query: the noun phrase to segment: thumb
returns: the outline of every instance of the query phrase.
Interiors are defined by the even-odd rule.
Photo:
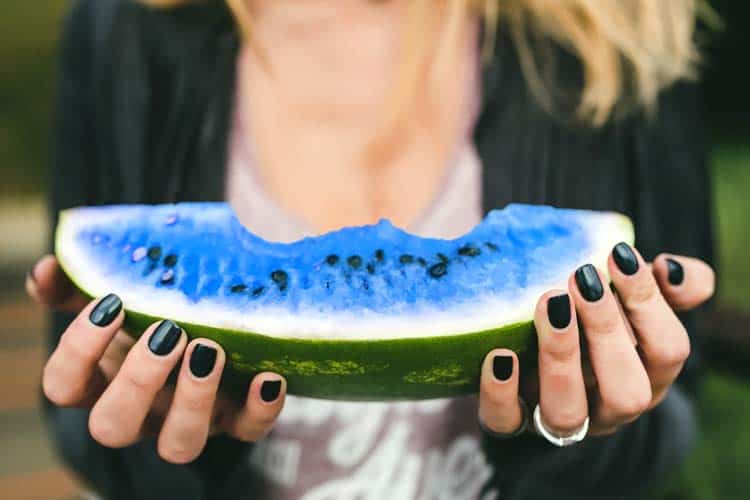
[[[504,434],[513,434],[521,428],[524,416],[519,401],[519,362],[515,353],[506,349],[495,349],[488,354],[484,360],[481,372],[479,403],[479,419],[481,426],[491,433]]]
[[[715,274],[712,268],[702,260],[690,257],[668,254],[661,254],[654,259],[652,270],[663,295],[673,309],[683,311],[695,308],[708,300],[713,296],[715,288]]]
[[[38,303],[55,309],[77,313],[81,311],[89,302],[76,288],[64,272],[53,255],[46,255],[36,262],[26,279],[26,289],[28,294]]]

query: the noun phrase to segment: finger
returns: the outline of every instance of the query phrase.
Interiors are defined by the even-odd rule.
[[[199,456],[206,444],[220,380],[225,361],[224,351],[216,343],[206,339],[198,339],[192,341],[188,346],[183,357],[183,361],[173,399],[158,439],[158,452],[163,459],[171,463],[182,464],[190,462]]]
[[[577,314],[583,328],[591,362],[596,378],[598,390],[598,401],[594,413],[594,422],[596,426],[609,427],[623,424],[635,418],[647,408],[651,401],[651,389],[648,377],[626,328],[614,296],[609,288],[603,285],[603,277],[595,267],[589,264],[578,269],[570,279],[569,290],[575,304]]]
[[[220,426],[229,434],[237,439],[247,442],[254,442],[266,435],[271,429],[284,404],[286,389],[286,380],[279,375],[268,372],[264,372],[255,376],[249,388],[246,402],[242,408],[227,415],[226,422]]]
[[[169,384],[165,384],[161,390],[157,392],[152,404],[142,426],[138,439],[147,436],[158,437],[166,420],[166,416],[171,406],[175,388]]]
[[[701,260],[694,258],[667,254],[663,254],[656,257],[653,263],[653,271],[662,293],[670,305],[677,310],[690,310],[709,300],[713,296],[715,289],[715,274],[712,268]]]
[[[107,379],[111,381],[116,375],[134,344],[138,341],[123,330],[119,329],[105,351],[99,363],[99,367],[105,375]]]
[[[26,291],[38,303],[57,309],[77,313],[85,307],[88,301],[75,287],[60,267],[55,257],[47,254],[36,263],[27,276],[26,281]]]
[[[579,336],[575,312],[568,294],[563,291],[552,291],[542,296],[537,305],[534,321],[538,337],[539,355],[540,409],[545,425],[557,434],[567,435],[581,427],[588,415],[588,404],[582,369]]]
[[[679,373],[690,352],[690,342],[686,330],[662,294],[653,273],[649,270],[641,255],[634,249],[625,243],[620,243],[614,247],[608,263],[609,270],[625,313],[635,331],[648,375],[651,382],[653,400],[660,400]]]
[[[103,374],[99,368],[99,362],[123,320],[122,303],[118,296],[111,294],[99,300],[93,301],[82,310],[62,335],[58,344],[44,367],[42,379],[42,386],[45,396],[53,403],[59,406],[88,406],[104,389],[106,382]]]
[[[129,445],[138,439],[143,423],[157,394],[164,385],[170,372],[180,360],[187,342],[185,333],[171,321],[166,320],[149,328],[130,351],[119,371],[92,409],[89,419],[89,429],[92,435],[99,443],[112,448],[117,448]]]
[[[503,434],[511,434],[519,430],[522,424],[523,414],[519,401],[519,366],[518,359],[515,353],[507,349],[495,349],[485,357],[481,371],[479,405],[479,419],[483,426],[492,432]]]

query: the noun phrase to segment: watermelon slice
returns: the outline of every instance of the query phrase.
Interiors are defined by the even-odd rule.
[[[83,292],[92,297],[114,292],[122,298],[126,309],[126,329],[136,335],[157,318],[172,318],[192,336],[212,338],[224,347],[229,357],[224,381],[229,388],[247,381],[258,371],[273,371],[286,376],[291,394],[336,399],[363,400],[416,399],[458,395],[476,391],[482,358],[496,346],[528,351],[534,342],[532,319],[538,296],[552,288],[566,288],[568,276],[577,266],[590,262],[604,269],[612,246],[620,241],[633,242],[633,229],[629,219],[621,214],[558,209],[543,206],[515,205],[491,213],[468,234],[453,240],[425,239],[400,230],[384,220],[374,225],[348,228],[290,243],[266,242],[242,226],[227,203],[184,203],[158,206],[134,205],[77,208],[62,212],[56,238],[56,251],[61,267]]]

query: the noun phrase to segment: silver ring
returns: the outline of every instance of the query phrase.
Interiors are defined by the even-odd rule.
[[[529,411],[528,406],[524,400],[519,396],[518,399],[521,410],[521,416],[522,420],[518,429],[511,433],[498,433],[488,428],[480,418],[478,420],[479,425],[483,432],[494,438],[501,439],[511,439],[520,436],[527,430],[529,423]]]
[[[540,406],[541,405],[537,404],[534,411],[533,416],[534,429],[549,442],[554,445],[560,447],[566,447],[581,442],[588,434],[590,418],[587,416],[581,427],[570,434],[566,435],[558,435],[549,430],[542,421]]]

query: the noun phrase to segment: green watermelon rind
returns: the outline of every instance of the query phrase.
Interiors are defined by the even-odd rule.
[[[536,336],[532,318],[493,329],[450,335],[368,340],[285,338],[183,322],[166,315],[160,318],[130,310],[125,303],[126,314],[124,330],[136,339],[152,323],[165,319],[172,319],[182,327],[191,339],[206,338],[215,341],[225,350],[227,360],[221,385],[225,391],[238,397],[243,396],[253,376],[261,372],[274,372],[286,377],[288,394],[325,399],[371,401],[428,399],[460,396],[477,392],[483,359],[494,348],[512,349],[523,358],[532,361],[536,351]],[[76,279],[63,259],[58,263],[77,288],[86,296],[94,298]],[[629,243],[633,242],[633,227],[629,218],[622,216],[623,234],[629,235]],[[58,243],[66,215],[62,211],[56,239]]]
[[[493,348],[504,347],[519,352],[527,350],[535,336],[532,320],[492,330],[447,336],[376,340],[334,340],[277,338],[255,333],[227,330],[186,323],[180,324],[191,338],[207,338],[215,341],[223,347],[227,356],[225,383],[232,392],[240,391],[256,373],[269,371],[284,375],[289,394],[329,399],[352,400],[367,400],[424,399],[456,396],[476,392],[482,360]],[[126,329],[131,332],[142,332],[150,324],[160,319],[132,312],[127,313]]]

